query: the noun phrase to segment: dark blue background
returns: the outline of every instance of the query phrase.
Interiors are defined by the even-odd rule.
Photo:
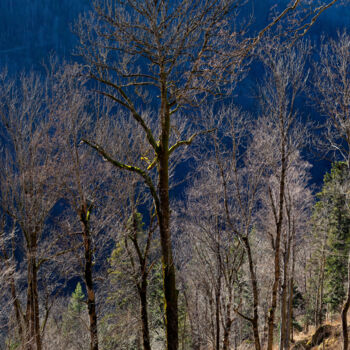
[[[90,10],[90,0],[0,0],[0,70],[6,66],[11,74],[31,69],[41,69],[43,63],[51,53],[57,55],[60,60],[78,60],[72,54],[73,49],[78,43],[78,39],[72,32],[73,23],[82,12]],[[324,12],[306,36],[316,43],[316,51],[322,33],[327,37],[335,37],[337,32],[350,28],[350,5],[339,7],[334,7]],[[274,11],[279,12],[289,1],[256,0],[253,2],[255,22],[249,31],[255,32],[264,27],[271,19],[270,9],[274,5]],[[252,69],[246,80],[241,83],[236,92],[235,101],[254,113],[254,100],[250,97],[255,84],[258,79],[258,72]],[[329,163],[315,158],[310,151],[307,156],[314,165],[312,172],[313,182],[319,187],[322,181],[324,172],[329,168]],[[319,120],[320,116],[302,101],[298,107],[304,117],[310,116],[314,119]],[[252,12],[252,4],[242,10],[242,18],[247,14]]]

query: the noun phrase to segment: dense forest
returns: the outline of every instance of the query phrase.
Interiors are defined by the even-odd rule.
[[[0,8],[0,106],[0,349],[13,350],[89,349],[154,350],[238,350],[309,349],[317,347],[348,350],[348,311],[350,304],[350,38],[344,18],[338,19],[336,29],[322,34],[317,25],[329,15],[349,14],[349,0],[296,0],[289,2],[226,0],[154,0],[36,1],[21,7],[21,0],[2,0]],[[338,332],[339,343],[330,345],[324,340]],[[299,339],[311,329],[316,331],[309,341]],[[323,175],[323,183],[316,182],[313,168]],[[329,171],[315,164],[320,161],[328,165]]]

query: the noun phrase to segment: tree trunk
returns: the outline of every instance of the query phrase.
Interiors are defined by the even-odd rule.
[[[280,350],[288,349],[289,345],[289,339],[288,322],[288,318],[287,313],[289,310],[287,300],[288,292],[289,290],[288,285],[289,264],[291,247],[293,238],[293,229],[294,231],[293,225],[290,221],[290,216],[287,217],[289,218],[288,225],[288,230],[287,239],[284,256],[283,273],[282,295],[281,302],[281,319],[280,342]]]
[[[284,262],[284,271],[281,295],[281,301],[280,310],[281,314],[280,329],[280,342],[279,346],[280,350],[284,350],[285,348],[286,330],[287,316],[286,318],[287,308],[287,289],[288,291],[287,282],[287,274],[288,264],[287,259],[288,261],[287,253],[285,253]]]
[[[87,295],[88,299],[87,301],[88,307],[89,321],[90,343],[90,350],[98,350],[98,331],[97,326],[96,303],[93,282],[93,261],[91,241],[90,227],[89,222],[89,210],[85,204],[81,211],[81,219],[83,227],[83,239],[85,259],[84,277],[87,291]]]
[[[161,93],[161,135],[158,153],[159,175],[159,182],[158,186],[159,194],[160,208],[157,208],[157,214],[159,223],[162,258],[163,284],[165,299],[164,303],[165,311],[167,350],[178,350],[178,318],[177,297],[175,269],[172,252],[170,226],[169,180],[169,147],[170,125],[170,112],[167,97],[166,78],[163,72],[161,75],[162,82]]]
[[[255,350],[261,350],[261,346],[259,332],[259,319],[258,310],[259,298],[257,280],[254,268],[254,265],[250,246],[248,237],[244,237],[243,240],[247,254],[249,267],[250,277],[252,286],[253,294],[253,317],[251,321],[253,332],[254,338]]]
[[[295,245],[293,241],[292,258],[292,267],[291,276],[289,282],[289,292],[288,309],[287,322],[286,335],[286,339],[285,348],[289,350],[289,346],[290,342],[293,342],[293,302],[294,294],[293,296],[294,290],[293,291],[294,286],[294,282],[295,260]],[[293,239],[294,237],[294,229],[293,231]]]
[[[221,263],[220,242],[220,235],[218,235],[217,240],[216,255],[217,253],[217,279],[216,283],[217,285],[215,289],[216,299],[215,301],[216,305],[216,313],[215,317],[216,321],[216,350],[220,350],[220,310],[221,288],[221,272],[222,274]]]
[[[220,350],[220,307],[221,287],[221,280],[219,276],[218,281],[218,285],[215,291],[216,292],[215,303],[216,310],[215,315],[215,330],[216,328],[215,337],[215,341],[216,345],[215,348],[216,350]]]
[[[36,260],[34,257],[34,261],[32,266],[33,270],[33,295],[34,315],[34,321],[35,329],[34,327],[35,335],[36,350],[41,350],[42,346],[41,341],[40,318],[39,311],[39,300],[38,296],[37,275],[37,269]]]
[[[28,259],[28,273],[27,278],[28,282],[27,293],[26,321],[26,350],[41,350],[41,339],[40,328],[39,307],[38,299],[37,282],[37,275],[36,254],[36,250],[35,245],[31,244],[29,248]],[[35,237],[30,237],[34,243],[36,241]]]
[[[326,262],[325,250],[326,238],[323,243],[322,254],[321,267],[319,283],[319,294],[318,299],[319,301],[316,318],[316,328],[322,324],[323,318],[322,310],[323,308],[324,284],[325,264]]]
[[[275,313],[277,305],[277,294],[280,276],[280,245],[282,229],[283,214],[284,202],[284,190],[285,186],[286,166],[287,160],[285,154],[285,147],[283,143],[281,149],[282,150],[281,159],[281,171],[280,180],[279,197],[278,214],[276,213],[277,218],[276,219],[276,236],[274,246],[275,250],[274,261],[274,280],[271,293],[271,304],[268,316],[268,339],[267,350],[272,350],[273,347],[275,319]]]
[[[144,350],[151,350],[150,339],[148,321],[147,300],[147,275],[143,273],[142,278],[141,286],[139,289],[140,302],[141,310],[142,332],[143,342],[143,346]]]
[[[231,317],[232,297],[232,292],[230,289],[229,294],[229,300],[227,306],[226,320],[224,330],[223,349],[224,350],[229,350],[230,348],[229,337],[231,329],[232,321]]]
[[[286,332],[285,345],[285,349],[288,350],[290,346],[290,342],[293,342],[293,292],[294,279],[292,275],[289,281],[289,289],[288,310],[287,317]]]
[[[186,307],[188,314],[190,327],[191,335],[191,349],[194,350],[200,350],[200,338],[198,334],[199,333],[197,328],[198,322],[198,313],[199,315],[198,308],[198,289],[196,289],[195,293],[196,293],[194,310],[195,308],[195,316],[190,310],[190,302],[189,304],[188,296],[186,290],[183,291],[184,295]],[[195,325],[196,322],[196,327]]]
[[[20,306],[17,296],[15,282],[15,281],[12,275],[10,279],[11,292],[12,300],[15,312],[15,314],[18,330],[18,334],[20,338],[22,346],[23,346],[24,342],[24,337],[23,333],[22,320]]]
[[[348,264],[348,280],[347,295],[346,300],[343,307],[341,315],[342,323],[343,347],[343,350],[348,350],[348,330],[347,319],[347,315],[350,305],[350,253],[349,251]]]

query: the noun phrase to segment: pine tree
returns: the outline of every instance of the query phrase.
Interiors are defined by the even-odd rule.
[[[317,196],[319,200],[315,207],[315,212],[322,227],[326,234],[326,253],[324,267],[324,282],[325,289],[324,298],[321,302],[329,304],[331,312],[339,311],[345,296],[344,283],[346,282],[347,270],[347,254],[350,244],[350,214],[347,201],[350,179],[348,168],[345,162],[338,162],[333,164],[331,172],[325,175],[323,189]]]
[[[78,317],[82,314],[84,306],[84,302],[85,296],[82,290],[82,288],[80,282],[78,282],[76,286],[75,290],[72,294],[68,307],[68,312],[74,316]]]
[[[68,306],[65,316],[64,314],[62,332],[63,330],[63,336],[66,343],[65,345],[66,349],[77,348],[88,348],[89,341],[85,323],[87,314],[87,308],[85,300],[86,298],[81,286],[80,282],[78,282],[74,291],[71,296]]]

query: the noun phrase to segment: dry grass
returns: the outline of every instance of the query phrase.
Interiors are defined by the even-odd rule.
[[[342,350],[342,346],[341,325],[341,319],[339,315],[338,317],[331,319],[333,320],[328,320],[324,323],[332,326],[336,328],[335,334],[327,339],[321,344],[312,348],[312,350]],[[307,340],[311,339],[316,330],[315,327],[310,327],[307,333],[303,332],[295,333],[294,340],[296,341]],[[348,315],[348,325],[350,322],[350,315]]]
[[[333,326],[336,328],[335,334],[324,341],[325,342],[311,349],[314,350],[342,350],[341,324],[340,316],[327,321],[324,323]],[[316,330],[314,326],[310,326],[308,332],[295,332],[294,337],[295,342],[305,340],[311,340]],[[254,344],[242,344],[239,348],[239,350],[254,350]],[[273,350],[278,350],[279,347],[277,343],[273,348]],[[350,324],[350,315],[348,315],[348,324]]]

